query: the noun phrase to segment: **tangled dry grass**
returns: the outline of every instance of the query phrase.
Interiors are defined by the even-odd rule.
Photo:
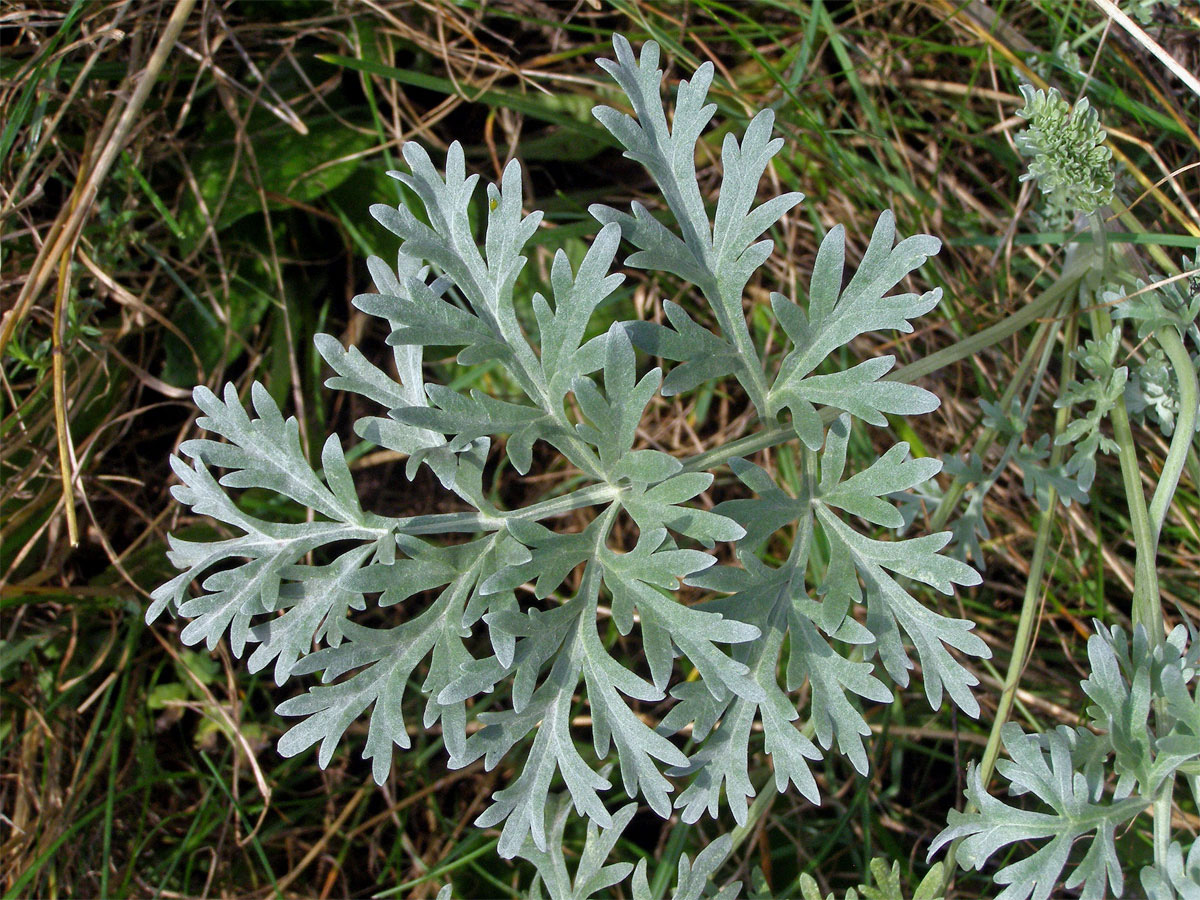
[[[391,889],[403,897],[432,896],[447,877],[475,896],[515,892],[525,876],[491,862],[491,837],[468,826],[501,773],[441,769],[434,736],[420,736],[409,763],[380,790],[348,752],[322,773],[309,758],[278,759],[274,686],[246,675],[227,654],[184,651],[165,629],[141,626],[147,594],[166,577],[165,532],[191,526],[170,501],[167,455],[194,431],[190,387],[261,380],[298,418],[304,435],[347,426],[357,412],[328,397],[309,335],[322,329],[379,350],[383,341],[347,301],[366,286],[363,256],[395,252],[364,216],[367,203],[397,197],[386,177],[405,140],[441,149],[458,137],[486,178],[517,154],[557,239],[587,235],[586,207],[593,195],[636,194],[641,186],[587,113],[602,94],[592,63],[614,31],[662,42],[680,75],[703,58],[717,62],[716,99],[733,118],[772,104],[788,146],[770,177],[809,196],[778,233],[773,279],[787,291],[805,279],[821,235],[834,221],[863,236],[879,209],[893,207],[904,229],[944,236],[946,248],[931,269],[949,298],[940,317],[898,345],[863,343],[860,353],[921,357],[1019,307],[1039,273],[1058,264],[1058,244],[1017,235],[1016,222],[1034,197],[1020,183],[1010,136],[1019,99],[1010,70],[1039,64],[1055,80],[1054,36],[1095,32],[1079,46],[1137,217],[1155,235],[1200,235],[1195,99],[1130,32],[1095,25],[1104,17],[1091,5],[1031,4],[1007,20],[980,3],[919,0],[841,5],[614,2],[219,2],[6,2],[0,5],[0,272],[2,384],[0,636],[0,872],[9,896],[350,896]],[[901,704],[877,716],[877,760],[869,780],[830,770],[831,801],[819,811],[792,797],[777,798],[731,865],[781,885],[813,866],[835,881],[875,851],[913,860],[959,796],[954,776],[979,733],[947,717],[905,718]],[[1102,503],[1072,509],[1059,535],[1036,659],[1018,699],[1030,720],[1071,722],[1088,617],[1126,610],[1133,569],[1120,510]],[[1032,510],[1015,477],[990,496],[989,579],[963,608],[1003,658],[1027,570]],[[978,397],[998,394],[1027,349],[1015,338],[1008,347],[942,373],[942,413],[901,436],[929,454],[957,451],[978,427]],[[659,405],[645,444],[691,454],[717,444],[744,412],[736,392],[714,391]],[[1170,597],[1194,614],[1200,532],[1194,482],[1169,527],[1164,578]],[[353,463],[361,483],[388,512],[429,511],[428,486],[405,483],[393,454],[369,451]],[[1200,14],[1188,3],[1163,9],[1143,34],[1187,71],[1196,72]],[[657,856],[682,849],[669,829],[640,818],[636,842]],[[673,287],[642,279],[629,299],[637,315],[650,318]],[[702,184],[716,187],[719,134],[704,145]],[[1178,253],[1167,241],[1138,238],[1149,259]],[[1163,439],[1143,433],[1146,454],[1161,458]],[[767,295],[765,284],[748,295],[751,317]]]

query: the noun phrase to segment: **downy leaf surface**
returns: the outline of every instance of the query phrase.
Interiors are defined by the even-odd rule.
[[[945,695],[974,716],[973,677],[954,654],[988,655],[968,623],[933,612],[915,593],[916,582],[944,592],[980,581],[975,571],[943,553],[949,534],[889,540],[879,532],[907,524],[892,498],[927,485],[939,467],[898,445],[857,473],[844,472],[852,417],[872,425],[937,408],[926,390],[886,379],[895,360],[880,356],[834,372],[824,361],[870,330],[905,332],[940,300],[940,291],[890,293],[940,247],[929,235],[897,240],[894,216],[882,214],[857,269],[843,288],[847,235],[835,226],[822,243],[805,305],[774,293],[771,307],[790,343],[779,358],[756,345],[744,312],[745,290],[773,249],[768,231],[803,198],[794,192],[759,202],[759,183],[781,146],[768,110],[723,140],[720,198],[710,212],[696,183],[695,149],[716,108],[706,101],[715,70],[707,63],[680,85],[670,120],[662,100],[657,45],[647,41],[639,55],[618,35],[614,60],[599,61],[627,96],[633,115],[602,106],[594,114],[661,190],[665,221],[637,202],[627,212],[593,206],[600,230],[576,266],[561,249],[552,257],[545,294],[526,289],[526,253],[542,214],[525,212],[520,164],[514,159],[482,194],[457,141],[437,163],[415,142],[402,147],[407,171],[395,172],[413,205],[372,206],[371,215],[401,241],[395,263],[367,261],[376,289],[352,302],[384,325],[392,359],[380,362],[326,334],[315,337],[333,389],[354,392],[375,408],[353,425],[358,438],[404,455],[409,480],[427,465],[457,511],[388,515],[364,505],[337,435],[310,458],[298,428],[256,383],[247,410],[234,387],[194,393],[207,437],[185,442],[173,464],[179,503],[220,523],[226,536],[208,542],[172,537],[170,559],[182,572],[153,593],[148,621],[170,609],[187,620],[181,639],[214,647],[224,636],[254,672],[272,665],[276,683],[311,674],[321,681],[277,708],[293,722],[278,746],[289,757],[317,745],[317,763],[326,767],[341,743],[357,744],[381,784],[418,733],[437,729],[452,769],[478,761],[511,772],[476,823],[499,829],[499,853],[533,858],[552,897],[588,897],[629,875],[628,867],[602,865],[633,806],[607,811],[617,769],[624,794],[667,818],[674,806],[689,822],[727,807],[743,822],[751,795],[750,754],[759,729],[780,791],[793,784],[814,803],[821,799],[810,765],[833,747],[867,771],[865,704],[892,701],[874,659],[895,684],[907,685],[914,647],[933,706]],[[798,437],[806,476],[799,494],[782,488],[765,467],[732,456],[708,467],[652,446],[642,426],[654,404],[731,375],[763,422]],[[622,241],[635,248],[624,264],[669,273],[694,285],[696,303],[664,303],[665,324],[628,320],[595,330],[596,311],[617,297],[625,276],[613,270]],[[523,507],[505,508],[493,474],[502,453],[521,476],[548,453],[573,481]],[[452,347],[462,367],[490,365],[497,374],[465,391],[428,380],[424,347]],[[677,898],[695,900],[729,849],[720,841],[680,868]],[[558,851],[568,802],[593,828],[573,879]],[[235,501],[243,489],[276,496],[252,516]],[[744,497],[713,505],[714,478],[733,483]],[[831,551],[818,566],[810,550],[818,537]],[[361,718],[367,721],[365,740],[346,736]],[[800,730],[802,716],[813,720],[815,743]],[[634,893],[644,895],[645,869],[634,875]],[[665,378],[646,353],[670,363]]]

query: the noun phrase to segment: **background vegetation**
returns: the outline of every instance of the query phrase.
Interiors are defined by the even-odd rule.
[[[171,625],[143,626],[147,593],[169,576],[164,533],[192,527],[169,498],[168,454],[194,432],[191,387],[261,380],[310,435],[342,432],[363,412],[328,393],[310,334],[323,329],[383,359],[383,339],[348,302],[369,287],[364,257],[395,254],[395,242],[365,214],[370,202],[397,202],[397,184],[385,176],[404,141],[419,140],[434,153],[461,139],[471,167],[490,180],[516,154],[557,244],[594,234],[588,203],[637,196],[646,176],[620,156],[588,110],[611,93],[594,66],[615,31],[662,44],[672,81],[712,58],[719,121],[739,122],[769,104],[786,145],[770,172],[776,190],[801,189],[809,199],[777,230],[774,279],[786,293],[808,273],[821,235],[842,221],[859,253],[879,209],[894,208],[901,232],[940,235],[946,247],[922,272],[948,299],[901,343],[860,342],[860,357],[890,351],[906,362],[979,330],[1022,305],[1060,264],[1064,236],[1029,215],[1037,201],[1011,137],[1020,124],[1016,69],[1042,77],[1097,106],[1117,162],[1119,194],[1146,226],[1128,237],[1147,261],[1200,243],[1197,98],[1091,0],[995,3],[906,0],[839,3],[612,0],[460,2],[73,2],[0,6],[0,295],[3,299],[0,486],[0,882],[10,896],[432,896],[448,881],[456,897],[520,896],[531,870],[497,861],[494,834],[469,825],[506,772],[447,771],[436,734],[418,734],[381,789],[351,747],[322,772],[309,752],[287,761],[276,755],[278,689],[227,655],[183,649]],[[982,724],[930,713],[921,696],[873,711],[874,760],[867,778],[834,757],[824,767],[821,808],[794,795],[768,796],[723,872],[787,897],[805,871],[829,887],[857,883],[872,855],[895,857],[919,878],[929,840],[961,798],[964,762],[979,755],[1008,655],[1039,513],[1011,469],[988,497],[985,583],[955,599],[996,654],[980,671]],[[1022,682],[1015,715],[1030,728],[1077,722],[1090,621],[1127,622],[1134,562],[1115,464],[1101,467],[1091,505],[1073,504],[1056,526],[1034,653]],[[1020,336],[938,375],[939,412],[896,427],[919,455],[970,449],[982,399],[995,400],[1028,348]],[[716,444],[746,410],[736,389],[660,405],[645,444],[687,455]],[[1164,531],[1160,572],[1165,596],[1197,620],[1200,500],[1190,468]],[[394,454],[367,449],[352,457],[358,484],[375,509],[395,516],[432,511],[428,481],[407,482]],[[662,861],[661,889],[680,852],[694,856],[715,826],[673,829],[649,813],[637,819],[616,852]],[[1200,7],[1156,5],[1144,30],[1187,71],[1200,71]],[[632,270],[616,317],[651,317],[678,289]],[[1137,432],[1148,479],[1167,446],[1156,430]],[[713,187],[720,132],[704,141],[701,182]],[[961,896],[988,896],[984,877],[961,877]],[[774,284],[760,283],[747,295],[752,318]],[[457,388],[466,376],[449,360],[432,364]],[[534,280],[547,277],[548,256],[533,261]]]

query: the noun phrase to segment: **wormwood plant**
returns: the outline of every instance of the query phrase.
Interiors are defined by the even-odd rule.
[[[1200,291],[1182,289],[1183,277],[1139,279],[1129,273],[1135,261],[1110,253],[1101,211],[1113,202],[1114,180],[1098,117],[1084,98],[1073,108],[1056,92],[1022,86],[1028,129],[1017,137],[1017,147],[1031,159],[1025,179],[1037,179],[1051,220],[1068,221],[1083,215],[1092,242],[1075,246],[1051,296],[1060,314],[1041,325],[1030,360],[1000,402],[985,405],[987,429],[934,518],[944,522],[966,481],[978,482],[956,530],[974,548],[981,533],[980,500],[999,472],[985,474],[979,459],[993,437],[1007,442],[998,468],[1016,460],[1024,471],[1026,489],[1043,511],[1013,655],[984,758],[968,770],[967,810],[950,812],[949,825],[934,841],[931,856],[949,843],[961,864],[982,868],[997,852],[1014,844],[1037,849],[1015,852],[993,878],[1003,889],[996,900],[1046,900],[1060,884],[1090,899],[1125,895],[1127,874],[1137,870],[1142,896],[1155,900],[1200,899],[1200,841],[1172,825],[1172,810],[1182,801],[1200,808],[1200,640],[1190,624],[1179,624],[1167,633],[1157,578],[1157,546],[1168,508],[1190,454],[1198,424],[1200,356],[1193,357],[1183,341],[1199,346]],[[1091,702],[1080,725],[1031,734],[1007,720],[1030,641],[1056,503],[1088,502],[1099,454],[1115,454],[1121,467],[1136,551],[1132,633],[1097,622],[1087,647],[1090,670],[1081,687]],[[1060,337],[1067,350],[1053,438],[1044,434],[1032,448],[1021,442],[1053,348]],[[1128,417],[1139,412],[1172,440],[1149,504],[1146,500]],[[1149,852],[1140,859],[1131,840],[1118,852],[1117,835],[1148,810],[1154,812]],[[1151,345],[1131,378],[1122,341],[1122,321],[1135,322],[1138,345]],[[993,797],[986,788],[994,767],[1014,796],[1031,795],[1038,808]],[[1086,316],[1093,337],[1079,341],[1077,319]],[[997,762],[1001,743],[1009,758]],[[1028,401],[1015,402],[1027,387]]]
[[[327,385],[365,396],[381,410],[354,425],[361,439],[406,455],[409,479],[424,465],[471,511],[391,517],[363,508],[338,437],[325,441],[317,468],[304,456],[298,432],[259,383],[251,386],[249,412],[234,388],[194,391],[209,438],[187,441],[172,462],[179,502],[228,526],[231,537],[208,542],[172,538],[170,558],[182,573],[154,592],[149,621],[171,608],[188,620],[182,641],[213,647],[224,637],[253,672],[273,665],[276,683],[319,672],[322,683],[280,704],[278,713],[297,720],[278,743],[286,757],[319,743],[317,762],[325,767],[352,722],[369,718],[363,754],[381,784],[414,730],[439,728],[452,769],[479,759],[514,770],[476,824],[501,827],[499,853],[533,859],[553,896],[585,896],[628,875],[628,867],[600,865],[635,808],[606,809],[614,759],[624,796],[690,823],[725,806],[742,823],[754,794],[747,762],[756,725],[780,791],[792,784],[814,803],[821,799],[810,765],[832,750],[867,771],[863,702],[892,702],[886,679],[907,686],[915,650],[930,705],[951,701],[975,717],[974,677],[952,654],[990,655],[967,621],[945,617],[922,603],[908,586],[915,581],[945,593],[981,580],[966,563],[942,554],[950,533],[887,541],[873,531],[904,524],[893,498],[921,488],[941,467],[897,444],[860,472],[845,470],[853,420],[884,427],[885,416],[930,413],[939,399],[920,387],[885,378],[896,360],[884,355],[841,370],[825,361],[866,331],[904,331],[939,302],[940,290],[912,294],[896,287],[941,246],[929,235],[897,239],[892,213],[881,214],[858,267],[846,278],[846,232],[835,226],[821,243],[805,298],[771,293],[770,308],[790,344],[768,357],[754,340],[743,309],[743,290],[773,250],[764,233],[803,198],[794,192],[756,203],[761,176],[780,146],[769,109],[723,141],[720,198],[710,216],[696,182],[694,145],[717,108],[705,102],[714,67],[707,62],[679,86],[671,122],[660,98],[659,47],[647,42],[640,56],[618,35],[614,60],[599,61],[628,97],[634,116],[601,105],[593,113],[659,186],[662,209],[591,207],[600,231],[576,268],[561,249],[550,267],[551,296],[521,296],[515,287],[541,213],[524,214],[520,166],[514,159],[486,190],[485,223],[477,239],[471,216],[478,176],[467,174],[462,146],[450,146],[442,173],[419,144],[402,150],[409,172],[393,173],[420,207],[376,205],[370,212],[401,241],[396,265],[368,260],[378,293],[357,296],[355,306],[388,322],[395,376],[327,334],[314,340],[335,374]],[[731,376],[758,416],[742,438],[685,460],[635,444],[647,404]],[[623,240],[635,248],[625,265],[668,273],[692,285],[707,307],[699,319],[664,301],[665,324],[629,320],[593,334],[590,319],[623,283],[613,264]],[[495,505],[484,470],[497,435],[514,470],[527,475],[541,441],[579,472],[574,489],[513,510]],[[424,382],[423,352],[429,346],[456,346],[461,365],[499,364],[520,394],[499,396]],[[557,780],[594,833],[573,881],[566,874],[559,837],[567,806],[549,798]],[[230,491],[270,490],[312,512],[309,521],[268,521],[240,510]],[[792,440],[799,443],[801,470],[796,491],[747,456]],[[679,896],[694,896],[725,854],[713,850],[681,870]],[[702,497],[726,466],[750,495],[706,509]],[[622,517],[637,527],[634,546],[613,546],[612,529]],[[576,533],[556,527],[565,513],[588,510],[588,525]],[[425,699],[420,720],[404,717],[407,690]],[[683,603],[683,583],[719,596],[701,603]],[[590,729],[571,726],[580,699],[591,714]],[[715,545],[730,545],[737,562],[716,566]],[[639,372],[639,351],[672,363]],[[786,547],[782,559],[764,557],[768,542]]]

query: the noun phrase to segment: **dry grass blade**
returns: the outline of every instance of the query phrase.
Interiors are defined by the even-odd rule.
[[[1092,2],[1144,47],[1173,74],[1183,82],[1196,96],[1200,98],[1200,81],[1195,74],[1186,70],[1143,29],[1110,0],[1092,0]]]
[[[86,218],[90,214],[101,186],[132,128],[197,0],[178,0],[156,48],[143,70],[131,79],[134,89],[109,135],[105,135],[101,149],[78,183],[70,205],[65,209],[63,219],[56,223],[18,297],[14,308],[5,314],[0,329],[0,356],[2,356],[18,325],[44,287],[55,268],[64,258],[68,259]]]

